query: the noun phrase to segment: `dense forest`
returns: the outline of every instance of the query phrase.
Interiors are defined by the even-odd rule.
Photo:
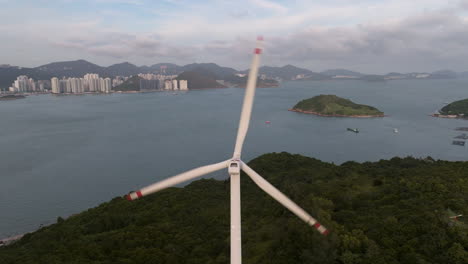
[[[462,100],[456,101],[445,106],[439,111],[441,114],[448,115],[459,115],[468,116],[468,99],[466,99]]]
[[[398,158],[365,163],[347,162],[341,165],[337,165],[302,156],[285,153],[274,153],[260,156],[248,164],[331,230],[329,236],[322,236],[315,230],[300,220],[259,189],[246,175],[242,175],[243,263],[340,263],[345,264],[366,263],[370,264],[423,263],[457,264],[468,263],[468,229],[462,217],[458,220],[453,218],[453,213],[468,215],[468,163],[441,161],[432,159]],[[201,179],[181,188],[171,188],[141,199],[131,202],[119,197],[67,219],[58,218],[57,223],[27,235],[19,241],[9,246],[0,247],[0,263],[146,263],[181,263],[200,264],[229,263],[229,180]]]

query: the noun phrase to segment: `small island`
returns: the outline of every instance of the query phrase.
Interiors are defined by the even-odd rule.
[[[439,109],[439,113],[433,114],[431,115],[435,117],[448,118],[464,118],[464,119],[468,118],[468,99],[466,99],[462,100],[456,101],[445,106],[440,110]]]
[[[25,97],[25,95],[13,94],[9,94],[11,95],[0,95],[0,101],[15,100],[20,99],[24,99]]]
[[[354,117],[363,118],[380,117],[384,117],[384,113],[380,111],[374,107],[365,105],[357,104],[347,99],[341,98],[335,95],[320,95],[309,99],[303,100],[298,103],[291,109],[288,110],[291,111],[327,117]]]

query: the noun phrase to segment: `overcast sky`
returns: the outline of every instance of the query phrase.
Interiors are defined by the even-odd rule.
[[[333,68],[344,68],[371,73],[422,71],[432,71],[441,69],[468,70],[468,0],[248,0],[29,0],[0,0],[0,63],[31,67],[57,61],[83,59],[104,66],[126,61],[139,65],[149,65],[162,62],[185,64],[196,62],[213,62],[238,69],[247,69],[250,62],[250,55],[256,35],[264,35],[265,41],[263,64],[278,66],[291,64],[317,71]]]

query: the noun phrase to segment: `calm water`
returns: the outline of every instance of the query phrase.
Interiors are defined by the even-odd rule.
[[[30,96],[22,100],[0,102],[0,238],[34,230],[41,224],[53,223],[58,216],[68,216],[153,182],[194,167],[227,159],[232,155],[244,89],[230,88],[226,89],[193,91],[177,95],[167,93],[70,96]],[[258,89],[249,132],[242,157],[246,161],[264,153],[286,151],[318,158],[330,162],[341,163],[348,160],[373,161],[399,156],[431,157],[449,160],[467,160],[468,148],[451,145],[452,138],[460,133],[452,129],[458,126],[468,126],[468,121],[431,118],[427,115],[442,107],[445,102],[468,98],[468,80],[423,80],[377,83],[354,81],[306,82],[289,82],[278,88]],[[286,111],[298,101],[319,94],[335,94],[360,103],[372,105],[385,112],[389,117],[372,119],[326,118]],[[347,127],[359,128],[362,133],[356,134],[345,131]],[[225,172],[221,172],[210,177],[225,177]],[[400,134],[393,133],[393,128],[398,128]],[[272,121],[270,125],[265,124],[266,120]]]

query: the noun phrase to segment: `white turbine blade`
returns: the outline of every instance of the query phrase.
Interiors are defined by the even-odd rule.
[[[126,196],[127,200],[134,200],[161,190],[170,187],[174,186],[183,182],[188,181],[193,179],[222,169],[228,167],[228,161],[223,161],[218,163],[204,166],[197,168],[191,170],[177,175],[161,181],[148,186],[143,188],[138,191],[132,192]]]
[[[241,153],[243,144],[248,130],[254,98],[257,79],[258,69],[260,59],[260,55],[262,51],[261,43],[262,43],[263,38],[258,36],[257,41],[257,47],[255,48],[246,88],[242,110],[240,119],[235,148],[234,153],[234,158],[240,158]]]
[[[296,215],[301,219],[311,226],[317,229],[322,235],[327,235],[329,231],[316,220],[295,203],[277,189],[262,177],[246,164],[242,161],[242,169],[261,189],[267,193],[284,206]]]

